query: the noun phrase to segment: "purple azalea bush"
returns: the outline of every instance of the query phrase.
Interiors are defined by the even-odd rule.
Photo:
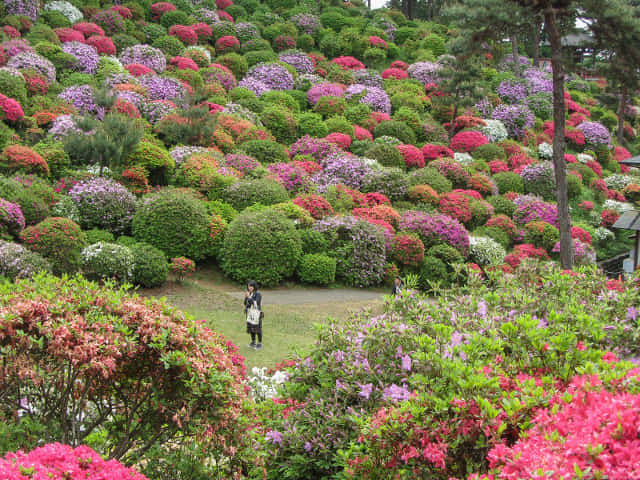
[[[345,92],[345,97],[350,98],[355,95],[359,95],[363,94],[359,100],[359,102],[367,105],[374,111],[390,114],[391,112],[391,102],[386,92],[382,88],[366,86],[359,84],[355,84],[350,86],[349,86]]]
[[[383,88],[383,79],[381,75],[377,72],[366,69],[362,69],[354,72],[355,83],[367,86],[368,87],[374,87]]]
[[[492,111],[492,119],[499,120],[505,125],[510,137],[515,138],[519,138],[523,136],[525,130],[533,126],[535,122],[535,117],[529,108],[525,105],[499,105]]]
[[[162,73],[166,68],[166,59],[164,53],[160,50],[149,45],[143,44],[138,44],[125,48],[120,55],[119,59],[123,65],[140,64],[152,69],[157,73]]]
[[[251,68],[243,79],[239,84],[240,87],[245,87],[255,92],[258,96],[270,90],[291,90],[294,86],[294,79],[290,72],[284,67],[275,63],[261,63]]]
[[[94,93],[92,87],[87,84],[81,85],[73,85],[68,87],[59,94],[58,97],[71,103],[79,112],[87,114],[96,114],[100,119],[104,114],[104,108],[97,105],[94,99]]]
[[[4,6],[5,14],[10,15],[24,16],[28,17],[35,22],[38,18],[40,3],[38,0],[4,0]]]
[[[510,104],[515,104],[520,102],[527,97],[528,91],[527,85],[524,82],[516,80],[506,79],[501,82],[497,89],[497,93],[501,99]]]
[[[142,112],[143,114],[151,124],[155,124],[160,121],[163,117],[177,109],[177,105],[169,100],[153,100],[155,101],[150,101],[144,104],[142,108]]]
[[[322,28],[321,24],[320,19],[317,15],[309,14],[299,14],[292,16],[290,20],[298,29],[300,31],[307,34],[312,35]]]
[[[82,73],[93,74],[97,72],[99,60],[99,55],[96,48],[92,46],[82,43],[73,41],[64,43],[62,46],[63,51],[75,57],[77,61],[76,69]]]
[[[585,137],[586,142],[591,145],[596,147],[601,146],[611,146],[611,134],[605,126],[598,122],[586,121],[578,125],[577,129],[582,131]]]
[[[541,198],[529,195],[524,195],[515,199],[516,209],[512,217],[517,225],[523,226],[532,221],[537,220],[544,221],[558,228],[558,212],[557,205],[543,201]]]
[[[424,62],[419,62],[411,64],[408,69],[407,72],[411,78],[415,79],[426,85],[428,84],[437,82],[438,78],[438,72],[442,67],[440,64],[426,61]]]
[[[77,134],[84,133],[77,126],[72,116],[73,115],[60,115],[53,120],[52,125],[48,133],[56,140],[60,140],[70,134]]]
[[[426,247],[444,243],[449,245],[455,248],[465,256],[468,255],[470,242],[469,239],[469,234],[465,227],[458,221],[444,214],[430,214],[420,211],[405,211],[401,218],[398,229],[400,231],[411,231],[418,234]]]
[[[275,163],[267,166],[267,170],[283,185],[288,192],[308,192],[311,187],[311,183],[309,175],[301,168],[291,163]]]
[[[10,58],[7,63],[7,67],[22,70],[32,69],[44,75],[49,83],[55,82],[56,78],[56,70],[53,64],[47,59],[39,55],[32,51],[24,51]]]
[[[178,103],[183,103],[186,99],[187,93],[183,84],[178,79],[167,77],[163,77],[156,75],[145,75],[139,78],[140,85],[146,88],[150,100],[154,101],[161,100],[169,100]]]
[[[260,163],[254,158],[244,154],[230,154],[226,155],[225,160],[225,166],[233,168],[244,174],[248,173],[260,166]]]
[[[307,92],[307,98],[310,104],[314,105],[318,102],[319,98],[324,96],[337,97],[343,97],[345,92],[343,86],[339,84],[333,83],[320,83],[310,88]]]
[[[338,148],[332,143],[327,141],[327,140],[315,138],[308,135],[305,135],[292,144],[289,150],[290,156],[294,157],[297,155],[308,155],[317,161],[321,161],[331,155],[338,153]]]
[[[303,51],[295,50],[287,50],[289,51],[282,52],[279,56],[279,61],[287,64],[293,66],[298,73],[303,74],[309,74],[313,73],[315,67],[312,61]]]
[[[0,47],[7,57],[10,58],[20,53],[28,51],[33,51],[33,47],[29,43],[19,37],[18,39],[12,39],[5,41],[0,44]]]
[[[360,189],[363,185],[367,177],[371,172],[371,167],[367,166],[363,160],[357,157],[340,154],[335,154],[326,158],[321,161],[322,171],[317,173],[313,177],[313,181],[317,186],[318,192],[326,191],[327,186],[341,184],[356,189]]]

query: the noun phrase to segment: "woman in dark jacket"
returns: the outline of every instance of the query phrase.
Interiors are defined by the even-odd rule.
[[[394,279],[394,285],[393,283],[391,294],[395,296],[401,294],[402,290],[404,290],[404,284],[401,278],[402,277],[396,276]]]
[[[258,289],[257,283],[255,281],[251,280],[248,284],[245,294],[244,304],[245,306],[245,315],[247,319],[247,333],[250,334],[251,338],[250,348],[261,349],[262,347],[262,322],[264,315],[261,309],[261,302],[262,296]],[[257,324],[249,321],[249,311],[252,306],[260,311],[259,320]],[[256,335],[258,341],[256,344]]]

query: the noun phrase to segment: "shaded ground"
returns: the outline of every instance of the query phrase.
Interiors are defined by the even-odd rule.
[[[241,354],[245,356],[247,367],[262,366],[272,367],[278,362],[290,356],[292,352],[309,347],[315,339],[315,324],[326,323],[331,319],[344,322],[354,312],[369,310],[373,313],[381,312],[385,291],[335,288],[328,289],[308,288],[292,285],[283,288],[262,290],[265,316],[263,327],[264,334],[262,350],[256,351],[248,347],[250,339],[245,330],[246,326],[243,311],[244,288],[230,283],[215,268],[203,268],[192,278],[182,283],[169,282],[161,288],[142,290],[138,293],[145,296],[165,297],[170,304],[198,318],[207,320],[211,328],[230,338],[240,349]]]

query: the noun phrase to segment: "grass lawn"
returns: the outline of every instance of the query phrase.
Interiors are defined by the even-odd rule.
[[[327,295],[323,295],[322,301],[318,303],[284,304],[269,304],[267,297],[264,305],[265,317],[263,325],[263,350],[257,351],[249,348],[250,338],[246,331],[242,301],[231,296],[229,292],[241,292],[243,288],[226,280],[217,269],[204,267],[191,278],[181,284],[171,281],[161,288],[138,291],[143,296],[165,297],[170,304],[181,310],[189,313],[199,319],[205,319],[214,331],[220,332],[232,340],[239,348],[241,353],[246,359],[247,368],[267,366],[271,367],[288,356],[293,352],[310,346],[315,340],[315,324],[328,322],[329,317],[339,322],[348,319],[352,312],[367,309],[380,313],[383,301],[379,300],[356,302],[327,302]],[[305,287],[291,287],[303,291]]]

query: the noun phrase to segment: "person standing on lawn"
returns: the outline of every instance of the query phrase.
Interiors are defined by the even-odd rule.
[[[394,279],[394,283],[392,287],[392,291],[391,294],[395,296],[400,295],[402,291],[404,288],[404,284],[400,276],[396,276]]]
[[[245,313],[247,325],[247,332],[251,337],[251,342],[249,347],[258,350],[262,348],[262,323],[264,315],[261,309],[261,304],[262,296],[258,289],[257,283],[252,279],[248,284],[244,299]]]

